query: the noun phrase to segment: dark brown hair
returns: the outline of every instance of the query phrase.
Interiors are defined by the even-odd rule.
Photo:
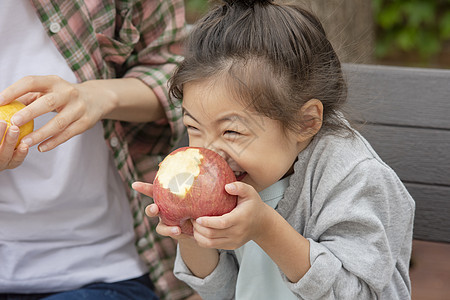
[[[276,4],[269,0],[226,0],[211,10],[195,24],[185,44],[185,58],[176,71],[170,81],[170,92],[175,98],[183,99],[183,85],[189,82],[214,78],[230,86],[231,90],[252,109],[270,118],[280,121],[285,129],[297,130],[302,127],[304,120],[299,119],[299,111],[302,105],[311,99],[319,99],[324,105],[323,127],[339,128],[346,127],[339,113],[340,109],[346,98],[346,85],[342,72],[340,62],[317,17],[308,11],[296,5]]]

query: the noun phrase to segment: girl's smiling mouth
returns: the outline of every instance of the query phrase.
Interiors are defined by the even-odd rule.
[[[236,177],[236,179],[237,181],[241,181],[247,174],[247,172],[243,171],[234,171],[234,173]]]

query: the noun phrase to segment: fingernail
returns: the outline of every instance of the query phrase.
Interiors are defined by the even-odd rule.
[[[0,95],[0,106],[4,104],[5,99],[3,95]]]
[[[22,138],[21,143],[25,144],[29,146],[31,146],[32,142],[32,139],[28,137],[23,139]]]
[[[19,145],[18,150],[22,153],[23,153],[27,152],[28,148],[27,146],[23,145]]]
[[[22,116],[18,115],[16,115],[11,118],[11,123],[17,126],[23,125],[21,124],[23,119]]]
[[[202,219],[201,218],[197,218],[196,220],[196,224],[197,222],[200,226],[202,223]]]
[[[9,129],[10,132],[15,134],[19,132],[20,130],[18,126],[12,125]]]
[[[174,234],[178,234],[179,230],[178,232],[178,228],[174,227],[175,228],[171,228],[171,232]]]
[[[236,190],[236,185],[232,183],[230,183],[225,186],[227,190],[228,191],[230,191],[231,192]]]
[[[38,148],[38,149],[40,152],[44,152],[48,150],[48,146],[46,145],[40,145]]]

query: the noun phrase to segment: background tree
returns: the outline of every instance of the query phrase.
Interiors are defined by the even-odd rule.
[[[372,63],[374,59],[375,35],[375,29],[372,10],[372,0],[292,0],[284,2],[298,2],[310,9],[318,16],[323,25],[329,39],[342,62],[359,63]]]

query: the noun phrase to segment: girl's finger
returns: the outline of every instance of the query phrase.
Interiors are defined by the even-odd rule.
[[[248,184],[241,182],[236,181],[225,185],[225,189],[229,194],[238,196],[241,198],[249,198],[255,196],[255,194],[257,194],[256,190],[251,186]]]
[[[150,204],[145,208],[145,212],[147,216],[152,217],[154,217],[158,215],[159,213],[159,209],[157,205],[155,204]]]
[[[233,246],[231,246],[232,243],[228,237],[220,237],[212,238],[205,236],[200,233],[196,231],[194,231],[194,238],[199,246],[206,248],[225,249],[229,250],[233,248]]]
[[[214,239],[226,237],[229,232],[228,230],[214,227],[211,227],[205,226],[199,223],[195,220],[193,220],[192,225],[193,223],[194,230],[197,234],[209,239]],[[206,221],[203,223],[207,223]]]
[[[137,181],[132,184],[132,188],[138,192],[148,196],[151,197],[153,197],[153,184],[149,183],[141,182]]]
[[[195,220],[196,223],[203,227],[211,228],[213,229],[222,230],[227,229],[233,226],[232,215],[231,217],[232,212],[220,216],[208,217],[200,217]]]
[[[157,233],[164,236],[168,236],[176,239],[177,237],[178,239],[181,234],[181,228],[177,226],[168,226],[162,223],[161,220],[160,221],[156,229]]]

